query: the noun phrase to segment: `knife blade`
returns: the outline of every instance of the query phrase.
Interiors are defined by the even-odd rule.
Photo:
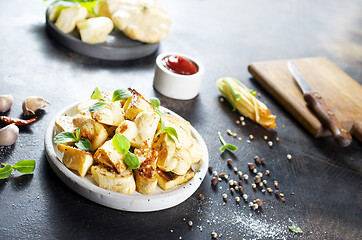
[[[296,67],[288,60],[288,68],[292,75],[295,80],[302,91],[305,100],[308,105],[313,111],[315,115],[321,122],[323,124],[330,130],[334,138],[338,144],[344,147],[348,146],[352,142],[352,138],[350,134],[343,128],[338,120],[332,110],[328,108],[324,101],[322,97],[318,92],[314,91]]]

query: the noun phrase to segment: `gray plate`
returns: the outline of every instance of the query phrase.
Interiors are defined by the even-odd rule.
[[[48,19],[48,14],[46,14],[46,28],[51,37],[59,43],[64,46],[74,51],[83,55],[99,59],[108,60],[129,60],[141,58],[150,55],[156,51],[159,46],[159,43],[149,44],[130,39],[119,30],[113,30],[108,37],[107,42],[98,44],[88,44],[80,40],[80,36],[78,31],[76,28],[72,33],[65,34],[56,27],[53,22]]]

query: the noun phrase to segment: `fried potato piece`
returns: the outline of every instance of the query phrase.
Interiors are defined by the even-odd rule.
[[[159,170],[157,171],[158,175],[158,184],[163,190],[167,190],[172,188],[177,185],[179,185],[188,181],[194,177],[194,172],[191,167],[184,175],[179,175],[169,172],[165,172],[161,170]]]
[[[158,124],[160,120],[160,116],[155,112],[142,111],[142,112],[138,114],[134,121],[134,122],[127,120],[123,121],[120,126],[116,130],[116,134],[123,134],[130,142],[132,146],[137,148],[146,147],[150,148],[152,144],[153,140]]]
[[[172,171],[174,173],[179,175],[183,175],[187,172],[191,165],[191,154],[189,149],[180,144],[177,144],[174,139],[167,134],[162,132],[152,146],[159,153],[158,157],[157,166],[162,170],[168,172]]]
[[[91,143],[91,151],[94,151],[98,149],[106,140],[108,136],[107,130],[105,128],[101,123],[99,123],[92,119],[82,115],[78,114],[73,120],[73,124],[80,129],[80,135],[81,137],[89,139]]]
[[[84,177],[87,173],[88,169],[92,166],[93,162],[93,158],[91,154],[85,151],[75,148],[61,144],[57,144],[58,151],[59,150],[62,154],[62,160],[65,166],[69,168],[77,171],[81,177]]]
[[[77,22],[86,19],[87,15],[88,12],[86,8],[79,5],[76,5],[62,10],[59,15],[55,23],[55,25],[58,29],[64,33],[69,33],[73,31],[75,29]]]
[[[157,155],[158,155],[156,151],[152,149],[148,148],[142,148],[140,149],[136,149],[135,148],[134,153],[138,158],[140,162],[140,167],[133,172],[135,172],[136,186],[137,191],[143,194],[148,194],[153,192],[157,185],[157,173],[156,169]]]
[[[155,43],[160,41],[168,36],[168,30],[171,23],[167,13],[156,1],[152,0],[108,0],[107,3],[109,12],[111,13],[114,24],[129,37],[133,39],[148,43]]]
[[[113,191],[126,194],[130,194],[134,192],[136,188],[136,186],[132,171],[131,169],[127,169],[121,174],[115,173],[117,172],[107,170],[106,168],[99,165],[95,166],[91,166],[91,173],[93,178],[99,187],[112,191]]]
[[[75,133],[76,132],[76,128],[74,124],[73,123],[73,117],[67,116],[60,116],[55,122],[55,126],[56,134],[58,134],[62,132],[71,132]]]
[[[126,102],[123,107],[123,108],[125,112],[125,117],[130,120],[134,120],[137,116],[137,115],[143,111],[154,112],[155,110],[152,105],[152,104],[147,101],[142,95],[135,90],[133,89],[127,89],[132,92],[132,96],[128,98]]]
[[[114,126],[119,126],[124,120],[124,112],[120,104],[120,102],[111,102],[106,104],[103,108],[98,111],[92,112],[91,115],[94,120],[103,124]]]
[[[99,148],[98,149],[94,155],[94,160],[97,162],[114,169],[116,172],[120,174],[126,171],[127,167],[125,163],[124,164],[124,159],[125,155],[121,153],[118,152],[113,145],[112,140],[108,140]]]
[[[81,38],[82,41],[87,43],[90,44],[96,44],[106,42],[107,40],[108,35],[110,34],[113,29],[113,23],[110,18],[104,17],[94,17],[92,18],[84,19],[84,20],[77,22],[77,28],[80,34]]]

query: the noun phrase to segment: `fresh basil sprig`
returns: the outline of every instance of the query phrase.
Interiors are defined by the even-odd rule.
[[[163,113],[159,110],[160,102],[161,101],[157,98],[153,98],[155,97],[151,98],[150,97],[150,101],[152,105],[155,109],[156,113],[158,113],[160,117],[161,125],[161,126],[160,130],[156,133],[155,137],[156,137],[162,133],[164,132],[168,134],[170,137],[174,137],[175,138],[179,141],[178,137],[177,132],[173,127],[166,127],[164,122],[161,117]]]
[[[222,152],[223,152],[227,149],[231,151],[234,151],[238,149],[238,147],[234,145],[230,144],[227,144],[223,138],[222,137],[220,132],[218,132],[218,135],[220,140],[223,145],[219,150]]]
[[[129,140],[122,134],[115,134],[112,140],[113,145],[118,152],[124,154],[125,154],[125,156],[124,161],[126,165],[132,169],[136,169],[139,168],[140,164],[138,157],[134,154],[130,152],[129,151],[131,145],[130,144]]]
[[[302,233],[304,232],[298,227],[296,226],[288,226],[288,229],[293,232],[297,234]]]
[[[131,93],[126,89],[118,89],[114,91],[113,94],[112,98],[112,102],[118,101],[120,100],[129,98],[131,95]]]
[[[1,168],[0,169],[0,179],[8,178],[11,174],[14,168],[14,170],[16,170],[21,173],[26,174],[33,173],[35,168],[35,160],[20,160],[22,161],[18,161],[15,165],[6,164],[2,163],[2,165],[5,167]]]
[[[101,110],[107,103],[103,98],[103,97],[99,89],[96,87],[93,92],[91,96],[91,99],[99,99],[101,100],[97,102],[90,106],[88,110],[91,112],[95,112]],[[124,89],[118,89],[114,91],[113,94],[111,102],[119,101],[120,100],[129,98],[131,95],[131,94],[128,90]]]
[[[55,143],[59,143],[61,144],[70,142],[74,142],[76,147],[77,147],[81,150],[85,151],[89,151],[91,149],[91,145],[90,141],[86,138],[84,138],[80,139],[80,132],[79,128],[76,129],[76,133],[75,136],[73,132],[62,132],[56,135],[53,140],[54,140]]]

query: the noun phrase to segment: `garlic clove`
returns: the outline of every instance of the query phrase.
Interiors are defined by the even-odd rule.
[[[22,106],[24,115],[26,116],[30,115],[34,115],[37,110],[46,106],[50,103],[43,98],[38,96],[32,96],[30,97],[29,97],[24,101]]]
[[[13,102],[13,96],[11,95],[0,95],[0,112],[4,112],[8,111],[11,107]]]
[[[10,124],[5,127],[0,129],[0,146],[8,146],[13,145],[16,141],[18,137],[19,133],[19,128],[14,124]]]

